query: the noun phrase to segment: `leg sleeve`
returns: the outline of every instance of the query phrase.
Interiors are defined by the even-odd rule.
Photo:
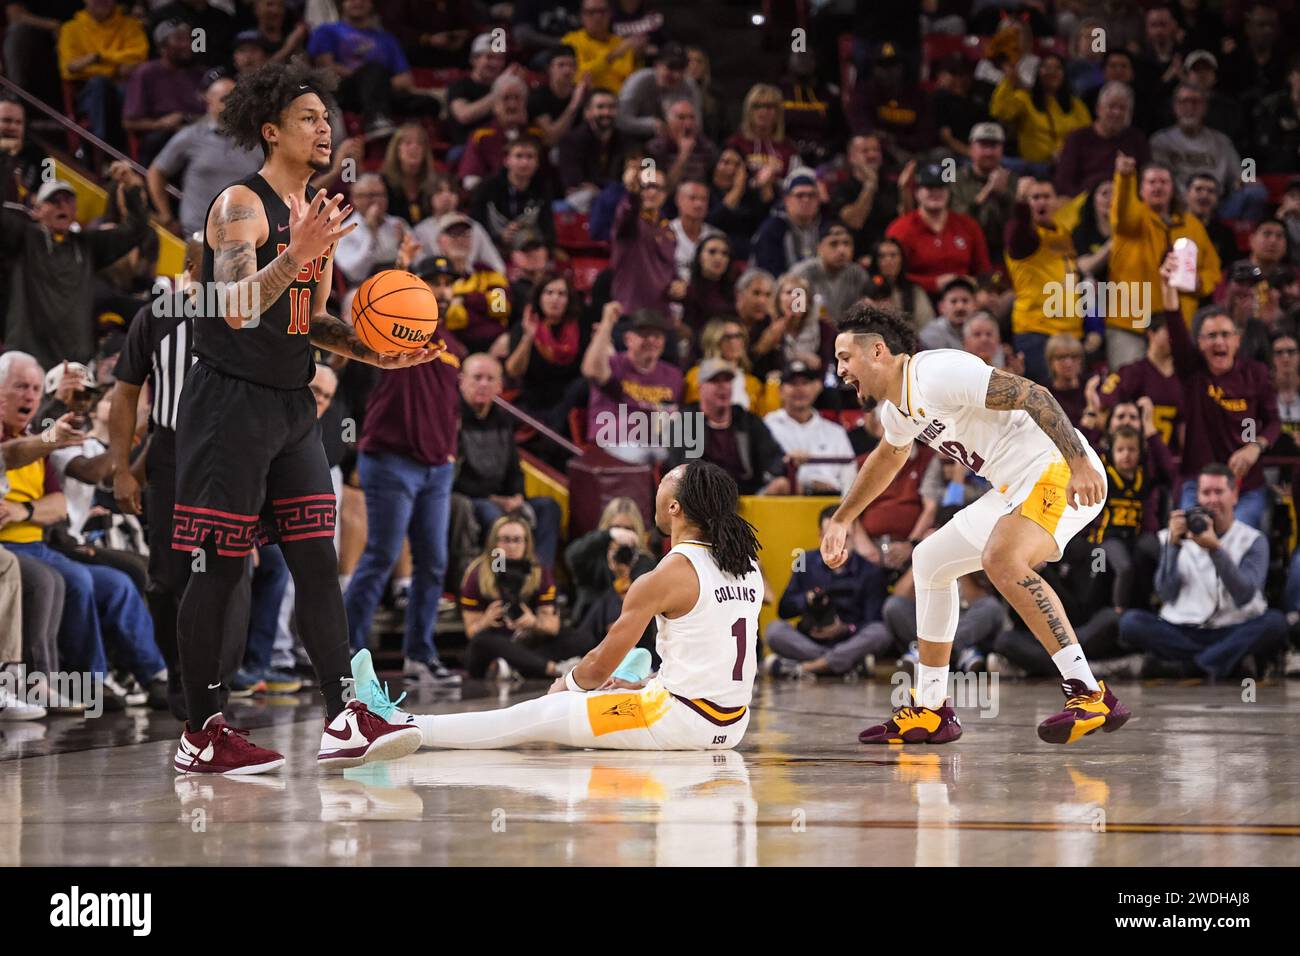
[[[421,728],[425,747],[453,749],[498,749],[534,743],[549,743],[572,747],[588,747],[602,749],[659,749],[645,726],[654,722],[641,693],[624,691],[610,694],[579,694],[568,692],[549,694],[505,709],[452,715],[415,716],[415,724]],[[614,729],[616,720],[625,723],[627,729]]]
[[[917,632],[919,639],[950,644],[954,640],[960,607],[956,578],[982,567],[982,547],[975,544],[960,528],[966,525],[977,531],[984,513],[996,506],[988,495],[959,512],[958,517],[924,540],[913,550],[913,571],[917,611]]]

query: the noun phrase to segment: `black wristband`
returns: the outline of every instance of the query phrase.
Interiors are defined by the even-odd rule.
[[[25,520],[29,522],[33,520],[34,514],[34,506],[30,500],[22,503],[26,510],[27,514]]]

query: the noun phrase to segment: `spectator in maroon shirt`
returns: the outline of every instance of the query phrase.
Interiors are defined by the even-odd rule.
[[[732,254],[730,241],[723,235],[714,235],[703,240],[696,247],[685,297],[682,302],[684,323],[695,336],[711,318],[729,315],[734,311],[735,287],[731,272]]]
[[[612,294],[627,314],[645,308],[667,313],[670,302],[682,300],[687,283],[677,277],[675,264],[676,236],[661,211],[666,198],[665,176],[661,169],[644,170],[634,161],[626,164],[623,180],[626,194],[616,207],[612,237],[611,267],[613,272]]]
[[[616,300],[611,300],[605,307],[582,361],[581,371],[590,384],[588,407],[588,437],[612,455],[628,462],[645,463],[664,458],[664,452],[650,435],[653,413],[671,413],[678,409],[682,400],[684,385],[682,371],[662,360],[665,343],[673,327],[662,315],[650,309],[639,310],[630,317],[625,334],[626,352],[615,352],[612,331],[624,311]],[[662,424],[662,419],[655,417],[653,424]]]
[[[854,134],[874,132],[884,135],[886,149],[899,167],[917,154],[936,144],[930,96],[917,84],[904,82],[904,70],[893,44],[884,43],[869,72],[864,74],[853,94],[849,110],[850,126]]]
[[[1048,388],[1066,413],[1072,424],[1078,427],[1084,414],[1086,402],[1082,375],[1084,367],[1084,349],[1079,339],[1069,334],[1058,334],[1050,337],[1045,344],[1045,355],[1048,372]]]
[[[1259,459],[1277,441],[1281,429],[1276,396],[1266,364],[1238,355],[1242,336],[1233,319],[1213,306],[1196,314],[1190,336],[1178,305],[1178,292],[1168,284],[1174,268],[1174,256],[1170,252],[1161,268],[1163,305],[1176,375],[1184,383],[1187,424],[1181,467],[1183,482],[1179,506],[1184,510],[1196,505],[1196,477],[1207,464],[1227,464],[1236,479],[1239,493],[1234,512],[1238,520],[1258,530],[1271,502]]]
[[[160,56],[143,64],[130,75],[123,112],[123,127],[139,137],[138,161],[145,165],[149,164],[169,138],[184,125],[207,113],[200,90],[201,67],[192,65],[193,55],[190,25],[169,19],[155,27],[153,37]]]
[[[895,220],[886,231],[887,236],[897,240],[902,246],[909,270],[907,277],[932,294],[959,276],[976,276],[992,271],[986,240],[975,219],[950,211],[950,191],[938,163],[924,166],[917,174],[917,208]]]
[[[459,367],[466,350],[442,328],[437,334],[445,351],[434,361],[404,369],[383,371],[368,398],[359,444],[358,471],[366,502],[367,532],[366,546],[344,595],[352,650],[368,646],[371,621],[387,581],[401,553],[404,540],[409,540],[413,566],[404,640],[404,677],[430,687],[460,682],[441,662],[433,639],[448,559],[448,521],[460,422]]]
[[[1054,181],[1057,192],[1064,197],[1075,196],[1112,177],[1116,153],[1121,152],[1136,158],[1141,167],[1151,159],[1146,135],[1132,124],[1134,96],[1130,86],[1113,80],[1103,86],[1097,98],[1094,121],[1090,126],[1076,130],[1065,138]]]
[[[1098,392],[1098,409],[1114,411],[1121,403],[1134,403],[1145,397],[1153,403],[1155,422],[1164,443],[1176,454],[1181,447],[1180,433],[1183,417],[1184,390],[1182,382],[1176,374],[1165,317],[1159,312],[1153,314],[1147,331],[1147,348],[1144,358],[1111,372],[1101,383]]]
[[[646,144],[646,152],[662,169],[666,170],[669,187],[675,189],[678,184],[687,180],[708,181],[718,155],[718,147],[701,132],[697,110],[694,102],[686,97],[670,103],[665,110],[664,133],[652,139]]]
[[[493,100],[491,121],[471,133],[459,162],[458,171],[465,189],[471,191],[484,179],[504,168],[507,147],[515,140],[527,136],[541,143],[544,133],[539,127],[529,124],[526,107],[528,92],[527,84],[514,73],[505,73],[498,77],[492,86]],[[544,179],[548,174],[544,155],[542,161]]]

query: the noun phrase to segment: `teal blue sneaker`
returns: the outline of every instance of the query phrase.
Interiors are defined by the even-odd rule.
[[[405,691],[395,701],[390,698],[386,682],[381,684],[373,667],[373,662],[369,650],[364,648],[355,654],[351,661],[351,669],[355,684],[356,698],[372,712],[388,723],[407,723],[407,714],[397,707],[406,696]]]
[[[650,652],[643,648],[637,647],[630,650],[612,676],[630,683],[637,683],[645,680],[650,675],[652,659]]]

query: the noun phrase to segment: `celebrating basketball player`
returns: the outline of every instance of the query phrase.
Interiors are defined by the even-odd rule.
[[[987,479],[993,488],[916,546],[912,555],[920,656],[910,705],[897,708],[890,719],[861,733],[863,743],[946,743],[961,736],[961,726],[947,699],[948,667],[959,610],[957,578],[981,568],[1023,619],[1060,669],[1067,701],[1064,709],[1038,725],[1039,738],[1050,743],[1070,743],[1097,730],[1114,731],[1130,717],[1130,711],[1094,676],[1056,593],[1033,569],[1046,561],[1058,561],[1068,540],[1091,523],[1104,504],[1106,485],[1100,461],[1048,390],[1021,377],[991,367],[969,353],[945,348],[914,353],[911,325],[892,312],[861,303],[840,320],[836,348],[839,376],[863,398],[878,401],[884,438],[870,454],[824,533],[820,550],[829,567],[839,567],[848,557],[846,543],[851,522],[887,487],[908,459],[913,440],[921,441]]]
[[[747,727],[756,663],[757,620],[763,597],[763,583],[756,561],[759,545],[752,527],[736,514],[738,492],[734,480],[716,465],[696,460],[674,468],[662,481],[656,494],[655,519],[660,530],[670,535],[672,549],[657,567],[634,581],[624,597],[622,611],[600,644],[564,677],[557,678],[548,695],[501,710],[438,716],[411,715],[396,709],[366,663],[356,673],[358,696],[391,722],[419,727],[426,748],[495,749],[542,742],[573,747],[630,750],[687,750],[730,749],[738,745]],[[658,674],[632,682],[611,676],[638,641],[652,618],[657,622],[656,647],[663,661]]]
[[[436,349],[383,357],[359,342],[349,325],[323,312],[331,289],[334,245],[354,227],[342,225],[350,208],[307,185],[311,176],[330,167],[329,75],[297,64],[271,64],[242,79],[229,94],[220,120],[223,132],[241,146],[261,146],[266,160],[259,172],[222,190],[208,210],[201,267],[205,302],[215,285],[223,291],[224,312],[197,317],[194,332],[197,362],[182,391],[177,430],[177,482],[172,547],[193,554],[195,567],[179,606],[178,642],[189,719],[173,761],[177,772],[257,774],[283,765],[282,755],[253,745],[225,722],[219,704],[222,621],[251,551],[260,540],[278,540],[295,584],[298,631],[316,669],[327,712],[318,757],[321,766],[343,767],[406,755],[419,747],[420,733],[382,721],[354,697],[334,538],[336,505],[309,384],[313,376],[312,345],[385,368],[405,367],[436,358]]]

